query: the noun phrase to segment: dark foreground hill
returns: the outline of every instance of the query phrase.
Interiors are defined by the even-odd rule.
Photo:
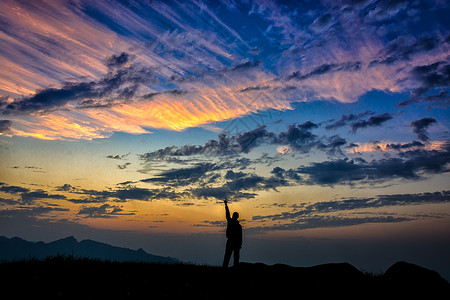
[[[11,238],[0,236],[0,261],[15,261],[33,258],[38,259],[42,259],[50,256],[63,255],[70,255],[76,257],[84,257],[88,258],[112,261],[127,262],[133,261],[159,263],[174,263],[179,261],[175,258],[158,256],[147,253],[142,249],[134,250],[127,248],[117,247],[91,240],[83,240],[79,242],[72,236],[57,240],[49,243],[39,242],[31,242],[17,237]]]
[[[58,298],[103,299],[113,298],[118,299],[132,298],[139,299],[302,299],[309,298],[322,299],[326,297],[342,297],[346,299],[375,299],[394,298],[402,299],[424,297],[428,299],[447,299],[450,294],[450,285],[438,273],[404,262],[396,263],[382,275],[366,275],[348,263],[328,264],[304,268],[292,267],[285,265],[273,265],[241,263],[237,269],[223,269],[219,267],[182,264],[157,264],[151,263],[109,262],[86,259],[79,259],[69,256],[59,256],[40,260],[33,260],[0,264],[0,282],[3,299],[28,299],[24,297]]]

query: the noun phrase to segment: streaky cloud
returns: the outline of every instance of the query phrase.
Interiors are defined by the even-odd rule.
[[[305,204],[303,207],[292,212],[284,212],[280,214],[261,216],[254,216],[252,220],[262,220],[266,219],[275,220],[282,220],[300,218],[311,215],[332,213],[339,212],[344,212],[356,210],[362,210],[394,206],[423,205],[427,204],[448,203],[450,202],[450,191],[444,190],[445,191],[418,193],[414,194],[402,194],[380,195],[368,198],[360,198],[344,199],[329,201],[322,201],[311,204]]]
[[[178,130],[235,118],[268,109],[284,110],[292,108],[292,103],[299,101],[334,100],[346,103],[358,101],[360,96],[374,90],[396,93],[410,92],[410,98],[398,104],[402,106],[421,102],[444,106],[448,104],[448,29],[437,11],[448,11],[448,5],[440,0],[423,3],[402,1],[391,4],[385,1],[348,3],[343,7],[341,2],[309,3],[300,11],[295,2],[281,4],[273,1],[236,4],[232,14],[211,3],[187,2],[141,1],[129,3],[80,0],[76,3],[69,1],[24,3],[5,0],[0,5],[4,18],[0,62],[4,70],[0,75],[1,89],[0,111],[11,123],[2,122],[3,135],[30,137],[49,140],[62,139],[69,140],[107,138],[117,131],[135,134],[149,133],[151,128]],[[373,123],[360,122],[356,130],[367,127]],[[427,20],[423,27],[417,26],[418,18]],[[255,93],[264,93],[265,97],[256,98]]]

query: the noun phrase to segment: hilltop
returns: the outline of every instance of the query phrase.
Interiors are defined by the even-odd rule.
[[[333,297],[381,299],[387,296],[405,298],[409,296],[425,296],[429,298],[436,296],[443,298],[450,294],[450,286],[438,273],[406,262],[396,263],[383,274],[377,275],[366,274],[347,263],[327,264],[302,268],[285,265],[273,265],[241,263],[237,269],[224,269],[214,266],[191,265],[178,263],[174,264],[115,262],[76,258],[72,256],[58,256],[40,260],[32,260],[0,264],[0,281],[3,285],[2,293],[9,297],[20,298],[25,297],[66,298],[79,297],[85,299],[105,298],[196,299],[298,299],[312,296],[316,298]]]
[[[87,258],[112,261],[125,262],[137,261],[141,262],[160,263],[174,263],[179,262],[177,258],[159,256],[148,253],[142,249],[134,250],[128,248],[116,247],[103,243],[87,239],[86,240],[78,241],[72,236],[47,243],[41,242],[31,242],[17,237],[11,238],[0,236],[0,261],[14,261],[34,258],[35,259],[44,259],[50,256],[65,255],[69,255],[80,258]]]

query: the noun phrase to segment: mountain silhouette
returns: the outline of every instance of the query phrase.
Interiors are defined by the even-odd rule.
[[[173,263],[180,262],[176,258],[153,255],[146,252],[142,249],[134,250],[128,248],[116,247],[103,243],[87,239],[79,242],[72,236],[47,243],[41,242],[31,242],[17,237],[11,238],[0,236],[0,261],[13,261],[29,259],[42,259],[50,256],[65,255],[70,255],[75,257],[79,257],[104,260],[122,262],[140,262],[163,263]]]
[[[419,292],[423,287],[427,287],[428,290],[441,290],[446,287],[448,288],[449,284],[446,280],[442,278],[438,272],[413,264],[401,261],[396,263],[386,270],[382,277],[387,286],[391,288],[395,287],[399,290],[407,290],[411,293]]]

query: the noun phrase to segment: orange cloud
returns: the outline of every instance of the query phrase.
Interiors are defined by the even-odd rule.
[[[346,153],[355,153],[378,152],[382,152],[397,151],[392,147],[390,147],[387,145],[398,144],[394,142],[380,142],[378,143],[353,143],[358,146],[347,149]],[[405,150],[415,150],[419,149],[432,150],[441,150],[445,147],[445,142],[439,141],[433,141],[433,142],[425,144],[422,147],[414,146],[409,147]]]

